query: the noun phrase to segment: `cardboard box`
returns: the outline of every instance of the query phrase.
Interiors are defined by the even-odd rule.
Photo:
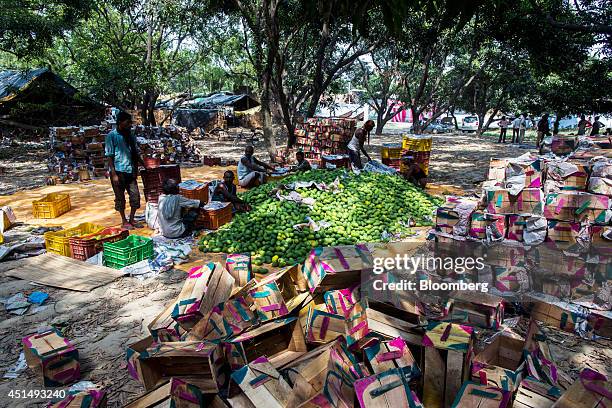
[[[548,233],[545,242],[552,243],[558,250],[565,250],[577,244],[581,236],[582,224],[578,222],[569,222],[553,220],[548,220]],[[587,237],[590,238],[590,234],[587,229]],[[584,243],[588,246],[588,242]]]
[[[225,267],[233,278],[234,278],[236,287],[242,287],[250,281],[252,277],[251,260],[250,254],[243,254],[235,253],[233,254],[229,254],[227,255]]]
[[[545,198],[544,216],[548,219],[555,219],[565,221],[587,221],[598,224],[604,224],[609,221],[611,201],[608,196],[576,191],[567,191],[556,193],[548,193]]]
[[[508,268],[526,265],[526,256],[527,252],[521,243],[519,244],[511,241],[509,242],[505,242],[501,244],[487,247],[485,252],[482,256],[486,258],[486,262],[488,265]]]
[[[523,360],[523,354],[524,342],[525,341],[502,334],[495,337],[492,342],[484,347],[484,349],[474,356],[471,369],[472,375],[472,379],[482,385],[494,386],[503,390],[513,392],[518,388],[523,378],[525,367]]]
[[[55,387],[72,383],[80,379],[80,367],[78,351],[57,329],[52,329],[42,333],[29,335],[22,339],[23,349],[28,366],[39,375],[42,376],[43,386],[48,387]]]
[[[473,328],[469,326],[442,322],[429,322],[422,343],[425,348],[423,402],[426,407],[438,408],[450,406],[454,398],[458,395],[462,382],[467,380],[470,375],[469,367],[471,362],[473,345]]]
[[[504,309],[503,298],[492,294],[463,291],[454,291],[450,293],[448,301],[445,308],[445,315],[444,320],[476,326],[483,328],[493,329],[497,330],[503,322],[504,316]]]
[[[568,332],[573,333],[577,324],[584,320],[588,317],[588,310],[577,305],[559,300],[549,295],[534,293],[524,295],[523,300],[530,312],[531,317],[546,324],[563,330]]]
[[[360,408],[423,408],[423,406],[414,392],[410,390],[408,380],[400,369],[393,369],[370,376],[355,382],[355,389]]]
[[[172,312],[172,317],[186,330],[192,329],[198,321],[209,314],[214,306],[229,299],[234,283],[234,279],[224,267],[219,263],[210,262],[200,267],[191,269]]]
[[[396,339],[382,341],[364,349],[364,355],[368,362],[372,373],[377,374],[390,370],[396,369],[400,370],[409,381],[416,379],[422,374],[416,360],[412,354],[409,347],[401,337],[394,338]]]
[[[379,339],[402,337],[408,344],[420,345],[422,341],[422,334],[418,327],[420,324],[420,315],[399,309],[384,303],[373,301],[364,297],[361,301],[354,305],[346,319],[346,333],[347,343],[351,349],[360,349],[379,341]]]
[[[519,242],[523,242],[523,233],[526,226],[526,222],[528,217],[519,215],[509,215],[507,221],[507,239]]]
[[[540,215],[543,213],[544,201],[544,195],[541,189],[537,188],[525,188],[516,196],[515,211],[513,212],[520,214],[533,214]]]
[[[258,319],[263,322],[280,317],[288,315],[291,311],[300,306],[308,295],[298,293],[293,283],[291,275],[293,269],[297,270],[297,266],[293,266],[281,270],[260,280],[253,288],[249,290],[249,295],[253,302]]]
[[[310,292],[312,293],[345,288],[359,282],[361,278],[361,273],[371,268],[372,261],[370,252],[365,245],[357,245],[353,246],[321,247],[312,249],[304,264],[302,271],[308,283]]]
[[[585,277],[588,271],[588,266],[582,257],[567,256],[553,245],[546,243],[530,249],[527,254],[526,258],[528,267],[533,270],[536,274],[543,275],[549,275],[562,276],[573,279]]]
[[[481,408],[505,408],[510,406],[512,395],[510,392],[494,387],[481,385],[467,380],[461,387],[451,407],[452,408],[472,408],[476,407]]]
[[[506,235],[506,215],[487,214],[482,211],[475,211],[471,216],[470,225],[468,233],[468,236],[475,239],[483,240],[487,240],[489,239],[494,241],[503,239]]]
[[[478,203],[474,200],[470,200],[460,197],[448,196],[445,203],[436,210],[436,221],[435,219],[436,230],[448,234],[462,236],[466,236],[468,231],[470,218],[473,212],[477,207]]]
[[[494,180],[500,182],[504,182],[506,175],[506,169],[509,164],[511,159],[505,158],[491,158],[490,161],[487,177],[488,180]]]
[[[247,397],[255,407],[269,407],[282,408],[287,407],[291,393],[291,387],[266,357],[259,357],[238,370],[232,373],[231,378],[236,382]]]
[[[529,158],[531,159],[523,160],[511,159],[505,169],[505,180],[509,180],[511,177],[524,174],[525,176],[524,188],[536,188],[538,189],[542,187],[543,181],[542,173],[544,162],[542,158]]]
[[[148,391],[158,386],[160,382],[171,377],[178,377],[198,387],[205,393],[216,393],[226,381],[222,368],[225,360],[221,348],[218,344],[195,341],[189,341],[158,343],[154,342],[152,337],[148,337],[129,346],[127,352],[127,368],[131,376],[142,384]]]
[[[585,368],[581,373],[579,379],[574,382],[556,402],[553,406],[555,408],[582,408],[607,407],[612,404],[612,383],[608,380],[606,376],[589,368]]]
[[[280,319],[274,320],[255,328],[246,331],[238,336],[223,344],[225,348],[226,356],[232,368],[240,367],[250,362],[263,355],[267,356],[271,363],[278,368],[283,366],[289,362],[305,354],[307,350],[303,332],[296,317]]]
[[[526,290],[531,287],[530,278],[528,273],[524,266],[516,266],[507,268],[507,267],[494,266],[492,269],[493,271],[495,288],[502,292],[508,292],[515,293],[522,289]]]
[[[127,404],[124,408],[149,408],[166,407],[199,408],[209,407],[214,408],[227,407],[217,395],[204,395],[200,389],[196,386],[177,378],[170,378],[169,380],[161,383],[160,385]]]
[[[99,388],[87,389],[89,390],[68,392],[67,397],[60,401],[55,403],[49,403],[46,408],[107,408],[107,399],[106,390]]]
[[[591,225],[591,248],[593,253],[600,255],[612,256],[612,227],[596,225]]]
[[[526,376],[521,382],[516,394],[512,408],[551,408],[555,402],[561,395],[561,390],[557,387],[538,380],[530,376]]]
[[[515,213],[515,209],[516,197],[512,196],[507,189],[496,187],[485,188],[483,192],[485,196],[486,207],[486,211],[491,214],[510,214]]]

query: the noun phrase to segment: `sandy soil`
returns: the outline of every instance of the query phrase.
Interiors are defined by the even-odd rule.
[[[125,366],[125,351],[127,345],[147,335],[147,326],[179,292],[189,267],[204,261],[204,255],[194,252],[190,264],[182,264],[180,268],[145,281],[126,277],[87,293],[44,287],[8,277],[0,271],[0,297],[7,297],[19,292],[29,293],[35,290],[44,290],[51,295],[46,309],[37,313],[20,316],[9,315],[4,309],[0,310],[0,372],[4,373],[18,358],[21,347],[20,339],[43,325],[58,324],[65,328],[65,334],[79,349],[83,380],[90,380],[106,387],[109,391],[109,407],[119,407],[142,392],[142,387],[128,376]],[[41,187],[0,197],[0,205],[12,205],[19,220],[33,224],[73,226],[84,221],[116,226],[118,220],[113,210],[111,189],[107,180],[98,180],[88,183]],[[434,136],[434,150],[432,158],[432,179],[441,184],[451,185],[468,192],[483,180],[489,157],[523,154],[524,150],[462,135]],[[558,334],[552,348],[562,360],[560,364],[574,379],[579,369],[587,365],[603,370],[611,366],[612,354],[608,343],[597,343],[584,341],[572,335]],[[31,201],[53,191],[64,191],[70,194],[74,209],[60,218],[53,220],[33,220],[31,216]],[[41,406],[42,400],[11,400],[6,396],[11,389],[41,389],[41,380],[30,370],[26,370],[15,380],[0,379],[0,406],[22,407]],[[31,186],[32,176],[40,177],[41,168],[26,165],[23,171],[31,175],[18,178],[17,159],[4,160],[0,164],[11,171],[0,176],[0,185],[4,194]],[[242,150],[244,143],[233,146],[225,142],[203,141],[204,154],[222,155],[235,159]],[[223,167],[183,169],[183,178],[207,180],[220,177]],[[398,134],[391,134],[372,138],[371,150],[378,152],[383,143],[400,141]],[[140,230],[140,234],[150,234],[148,230]],[[29,157],[30,163],[37,163]]]

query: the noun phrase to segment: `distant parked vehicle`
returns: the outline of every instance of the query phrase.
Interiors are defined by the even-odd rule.
[[[436,134],[452,132],[454,129],[454,125],[448,125],[443,123],[439,120],[435,120],[435,121],[426,126],[422,131],[424,133],[429,133]],[[413,131],[413,127],[411,126],[409,130],[411,132]]]
[[[478,129],[479,124],[478,117],[476,116],[467,116],[465,117],[464,117],[459,128],[462,132],[476,132]]]

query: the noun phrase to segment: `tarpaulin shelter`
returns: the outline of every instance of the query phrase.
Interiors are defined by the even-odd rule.
[[[41,68],[32,70],[8,70],[0,72],[0,119],[7,121],[34,126],[59,126],[71,124],[77,124],[86,125],[99,123],[104,117],[104,107],[86,96],[80,94],[78,90],[47,68]]]
[[[185,103],[194,108],[218,108],[231,107],[235,111],[244,111],[261,105],[253,98],[246,94],[218,93],[203,97],[199,97]]]

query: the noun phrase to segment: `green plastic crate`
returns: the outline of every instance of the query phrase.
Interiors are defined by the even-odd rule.
[[[112,243],[108,242],[103,244],[103,250],[104,264],[108,267],[119,269],[152,257],[153,255],[153,241],[149,238],[143,237],[136,235],[129,235],[126,239]]]

